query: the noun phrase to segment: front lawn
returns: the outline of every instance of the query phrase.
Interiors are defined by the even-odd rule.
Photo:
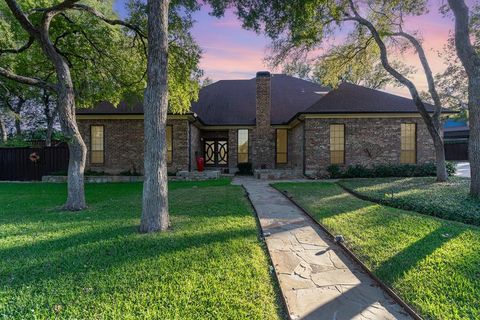
[[[434,177],[426,177],[422,178],[388,178],[366,179],[351,179],[339,181],[341,185],[352,191],[375,201],[398,208],[415,211],[426,214],[479,226],[480,224],[480,200],[469,197],[469,179],[454,177],[450,177],[448,182],[444,183],[436,183]]]
[[[230,185],[229,179],[209,182],[170,182],[170,207],[173,230],[162,234],[138,234],[136,230],[139,224],[142,183],[86,184],[86,194],[89,207],[85,212],[73,213],[57,211],[64,201],[66,188],[65,184],[21,183],[0,183],[0,319],[7,319],[273,319],[279,319],[281,314],[274,282],[269,272],[268,259],[257,237],[257,226],[251,209],[240,187]]]
[[[389,207],[361,200],[351,195],[334,183],[280,183],[275,186],[281,190],[286,190],[321,223],[334,234],[342,234],[345,238],[347,246],[380,278],[397,292],[426,319],[480,319],[480,228]]]

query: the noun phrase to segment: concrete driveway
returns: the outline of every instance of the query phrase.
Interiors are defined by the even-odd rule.
[[[469,178],[471,177],[470,172],[470,166],[469,162],[459,162],[456,164],[457,170],[457,171],[455,175],[461,177],[465,177]]]

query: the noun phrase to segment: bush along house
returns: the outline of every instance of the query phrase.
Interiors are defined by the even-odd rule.
[[[235,174],[239,168],[251,166],[258,176],[270,178],[298,177],[302,176],[319,177],[327,175],[327,167],[337,165],[341,168],[356,165],[368,167],[387,164],[423,164],[434,162],[434,149],[432,140],[422,119],[411,99],[352,84],[345,83],[332,90],[318,84],[281,74],[258,72],[255,78],[247,80],[222,80],[202,88],[197,102],[192,103],[191,112],[184,114],[169,114],[167,118],[167,153],[169,174],[196,170],[196,154],[204,157],[206,170],[218,170]],[[114,174],[129,172],[143,173],[143,109],[141,103],[130,106],[122,102],[117,108],[106,101],[90,109],[78,109],[76,113],[79,126],[88,149],[87,169]]]

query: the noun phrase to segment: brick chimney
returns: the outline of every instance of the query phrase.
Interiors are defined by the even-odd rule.
[[[254,132],[253,157],[252,157],[254,169],[263,169],[261,168],[271,169],[275,167],[275,132],[271,125],[271,74],[267,71],[259,71],[256,76],[256,125]]]

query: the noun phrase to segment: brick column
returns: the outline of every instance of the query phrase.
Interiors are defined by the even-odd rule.
[[[256,127],[253,131],[252,148],[252,156],[253,168],[256,169],[265,168],[270,169],[275,167],[275,131],[271,126],[271,76],[269,72],[265,71],[261,72],[258,72],[256,78]]]

